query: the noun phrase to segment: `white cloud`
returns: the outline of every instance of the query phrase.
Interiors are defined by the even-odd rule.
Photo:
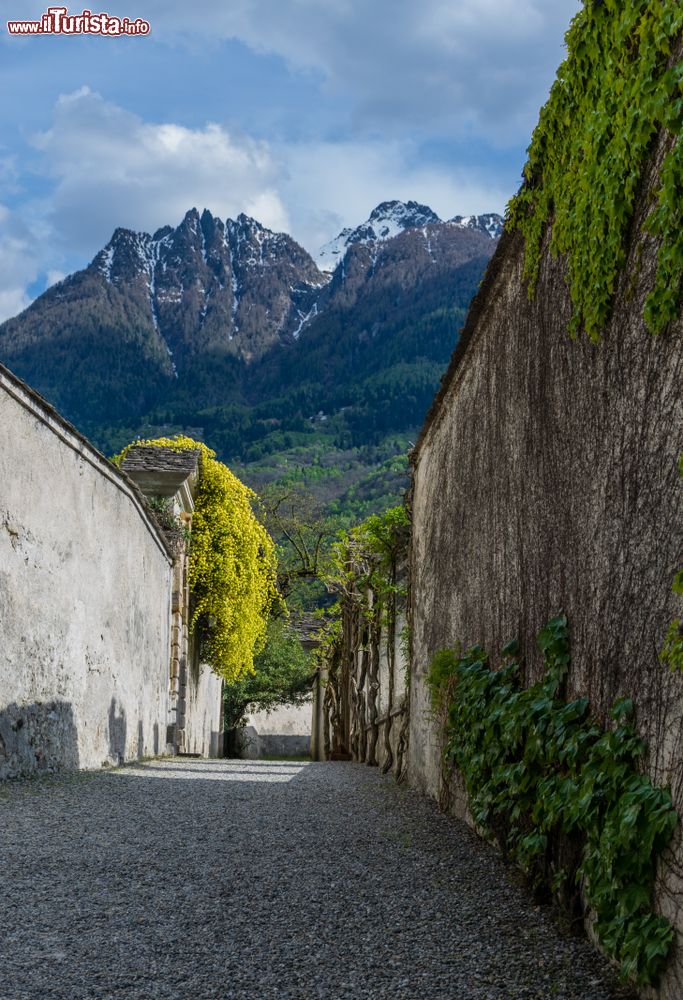
[[[105,244],[116,226],[151,232],[162,225],[178,223],[189,207],[207,208],[224,219],[246,211],[271,229],[289,231],[312,252],[345,226],[359,224],[378,202],[392,198],[422,200],[443,216],[502,209],[510,193],[483,179],[480,171],[421,165],[412,142],[390,139],[282,143],[274,147],[243,135],[235,137],[215,123],[194,130],[174,123],[149,123],[84,87],[58,99],[51,128],[33,138],[42,171],[54,181],[54,190],[47,200],[24,208],[36,238],[89,259]],[[49,266],[62,270],[62,262],[55,258]]]
[[[314,250],[335,235],[345,226],[354,226],[365,220],[379,202],[392,199],[422,201],[445,219],[454,215],[503,210],[511,192],[503,190],[493,181],[487,183],[480,171],[410,164],[415,160],[413,147],[407,142],[358,142],[300,144],[283,149],[281,155],[288,165],[288,176],[282,183],[283,198],[290,209],[293,235],[309,249]]]
[[[62,281],[67,276],[66,272],[58,269],[48,269],[46,276],[46,287],[50,287]]]
[[[4,206],[0,204],[0,321],[15,315],[31,303],[26,289],[38,276],[43,262],[40,246],[30,231],[17,215]]]
[[[94,256],[117,226],[149,231],[179,221],[189,207],[206,208],[223,218],[245,211],[273,229],[289,231],[312,252],[346,226],[360,223],[378,202],[392,198],[421,200],[443,216],[502,209],[511,191],[502,189],[495,171],[427,163],[419,154],[420,142],[478,143],[478,149],[517,148],[527,141],[562,53],[562,35],[581,0],[396,0],[231,0],[223,5],[209,0],[139,0],[135,13],[152,21],[152,34],[144,45],[186,39],[205,45],[235,37],[257,53],[275,53],[309,80],[311,101],[321,89],[336,108],[327,137],[288,141],[287,130],[269,144],[216,123],[189,125],[163,120],[149,121],[85,87],[58,98],[50,127],[32,138],[36,158],[29,170],[0,148],[0,188],[11,194],[30,172],[39,180],[10,219],[0,216],[0,313],[14,313],[28,303],[27,287],[41,274],[51,281]],[[130,14],[129,4],[115,1],[110,12]],[[226,115],[239,95],[226,94]]]
[[[56,238],[73,252],[92,256],[109,238],[115,226],[152,231],[165,224],[178,223],[189,207],[207,208],[224,218],[253,206],[265,224],[277,228],[287,228],[288,217],[275,187],[279,170],[266,144],[244,136],[235,137],[215,123],[194,129],[172,123],[149,123],[85,88],[59,98],[51,129],[34,137],[34,145],[41,155],[41,170],[55,181],[46,217]]]
[[[20,287],[14,287],[12,288],[0,288],[0,322],[13,317],[17,315],[30,305],[31,301],[24,288]],[[0,256],[3,254],[0,249]]]
[[[451,134],[474,130],[494,142],[524,141],[535,121],[562,55],[562,37],[582,0],[405,0],[236,0],[219,5],[212,0],[195,0],[190,6],[180,0],[148,0],[142,6],[158,37],[238,38],[256,52],[276,53],[297,70],[313,70],[322,75],[325,90],[349,102],[355,128],[400,134],[407,129],[447,128]]]

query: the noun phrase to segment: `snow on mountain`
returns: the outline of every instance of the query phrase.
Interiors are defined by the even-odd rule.
[[[394,200],[381,203],[373,211],[367,221],[356,227],[343,229],[337,237],[323,246],[315,257],[316,264],[321,271],[331,273],[343,259],[351,244],[379,242],[391,239],[406,230],[424,228],[429,225],[445,224],[428,206],[422,205],[414,201],[404,202]],[[454,216],[448,223],[465,228],[479,231],[494,239],[499,239],[503,228],[503,218],[494,212],[482,215]]]
[[[366,422],[365,397],[345,387],[369,385],[388,357],[400,365],[418,363],[414,384],[404,372],[387,380],[390,402],[401,427],[418,425],[435,389],[435,364],[445,364],[451,352],[458,322],[496,245],[484,216],[484,231],[476,231],[477,217],[445,223],[425,205],[392,201],[379,204],[364,224],[339,235],[327,272],[321,271],[307,251],[287,234],[272,232],[245,214],[227,221],[192,208],[176,227],[165,226],[152,234],[119,228],[91,263],[46,291],[19,316],[0,325],[1,358],[84,427],[137,426],[137,420],[163,412],[171,425],[186,426],[189,400],[205,411],[226,410],[214,430],[236,450],[252,448],[251,422],[241,438],[236,438],[232,402],[247,411],[255,399],[273,402],[262,423],[267,432],[299,430],[300,383],[310,384],[316,410],[334,413],[351,398],[360,400],[353,423],[348,424],[349,442]],[[425,341],[423,319],[429,314],[429,339]]]
[[[331,272],[344,257],[349,246],[356,243],[365,243],[389,240],[407,229],[420,228],[426,225],[441,222],[438,216],[427,206],[411,201],[405,203],[395,200],[381,203],[373,211],[367,221],[353,229],[347,227],[334,239],[322,247],[315,258],[318,268],[325,272]]]
[[[463,216],[457,215],[448,221],[464,228],[472,229],[483,232],[493,239],[498,239],[502,234],[504,222],[503,217],[496,213],[490,213],[482,215],[477,215]]]
[[[89,270],[145,312],[175,368],[176,361],[210,344],[222,351],[227,345],[246,358],[254,359],[281,340],[296,339],[302,329],[318,315],[315,301],[330,279],[330,275],[321,273],[308,253],[287,234],[273,232],[245,214],[224,222],[206,210],[201,214],[193,207],[176,228],[165,227],[152,234],[117,228],[108,244],[93,260]]]
[[[170,252],[175,249],[173,237],[184,230],[183,252],[188,249],[207,263],[207,235],[217,223],[222,229],[221,240],[229,249],[232,264],[239,262],[246,268],[263,268],[286,253],[290,238],[285,234],[271,232],[255,220],[241,214],[235,221],[227,219],[224,226],[205,212],[201,219],[194,208],[186,216],[178,230],[165,227],[152,236],[119,229],[93,262],[109,283],[129,279],[137,271],[143,273],[153,281],[154,269],[159,266],[165,273],[167,266],[180,260]],[[427,226],[448,224],[482,232],[493,239],[499,239],[503,228],[503,218],[495,213],[452,217],[446,224],[427,206],[414,201],[403,202],[395,200],[380,203],[365,222],[354,228],[344,228],[337,237],[321,247],[314,260],[321,274],[320,279],[308,278],[312,284],[325,283],[327,277],[343,259],[350,245],[384,242],[409,229],[423,229]],[[229,278],[234,287],[234,273]]]

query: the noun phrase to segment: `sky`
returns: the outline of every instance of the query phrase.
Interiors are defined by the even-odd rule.
[[[177,225],[190,207],[205,208],[224,219],[245,211],[270,228],[288,232],[312,253],[346,226],[357,226],[381,200],[416,200],[428,205],[442,217],[503,210],[519,185],[526,147],[564,52],[563,36],[581,0],[300,0],[109,0],[88,10],[150,21],[149,35],[130,37],[51,35],[18,38],[7,33],[6,19],[39,19],[49,5],[28,0],[3,0],[0,44],[0,320],[19,313],[39,293],[66,274],[89,263],[118,225],[150,233],[163,225]]]

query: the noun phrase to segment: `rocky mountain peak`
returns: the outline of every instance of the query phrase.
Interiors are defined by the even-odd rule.
[[[371,213],[368,222],[380,238],[388,238],[389,232],[395,229],[401,231],[408,228],[418,228],[428,224],[439,223],[440,219],[430,208],[415,201],[403,202],[395,200],[380,203]],[[393,231],[390,235],[396,235]]]
[[[450,223],[458,225],[464,228],[480,231],[493,239],[498,239],[502,234],[504,224],[504,220],[502,216],[496,213],[487,213],[489,214],[464,216],[458,215],[449,220]]]
[[[170,236],[174,231],[170,224],[162,227],[155,231],[152,238],[156,243],[161,240],[165,237]]]
[[[119,227],[114,232],[110,240],[103,250],[95,257],[90,267],[98,272],[110,283],[133,281],[141,274],[149,275],[153,253],[150,256],[150,250],[154,241],[147,233],[141,233]]]
[[[164,376],[181,376],[193,359],[210,353],[248,364],[257,361],[274,348],[293,344],[329,310],[349,308],[370,282],[379,290],[385,280],[408,286],[423,269],[451,269],[487,251],[480,244],[500,234],[501,216],[457,216],[445,224],[429,206],[413,201],[387,200],[377,205],[363,224],[344,231],[322,251],[317,263],[289,234],[274,232],[244,212],[224,222],[207,209],[190,208],[176,227],[161,227],[153,235],[119,227],[87,268],[65,280],[54,301],[82,312],[85,298],[92,298],[91,314],[120,314],[120,325],[145,342],[148,354],[160,360]],[[49,337],[51,319],[46,321],[45,336]],[[39,301],[31,309],[36,316],[40,311]],[[471,230],[466,237],[457,230]]]
[[[276,343],[290,338],[302,329],[305,316],[314,315],[314,303],[308,301],[329,280],[319,272],[310,255],[287,234],[273,232],[245,213],[224,222],[206,209],[191,208],[176,228],[165,226],[152,235],[119,227],[86,271],[99,282],[115,287],[128,300],[134,297],[140,323],[149,329],[174,374],[179,374],[189,358],[208,349],[232,355],[245,361],[256,360]]]
[[[229,219],[226,222],[226,226],[228,230],[237,231],[241,230],[249,232],[264,228],[258,221],[244,213],[240,213],[235,220]]]
[[[391,239],[407,229],[419,228],[431,224],[438,224],[442,221],[430,208],[415,201],[404,202],[397,200],[389,200],[381,203],[375,207],[366,221],[355,228],[346,228],[333,240],[323,246],[316,256],[316,263],[321,271],[332,272],[343,259],[349,247],[354,244],[376,242]]]
[[[445,224],[429,206],[413,201],[390,200],[381,203],[374,208],[367,220],[356,227],[343,229],[336,238],[323,246],[315,257],[318,268],[324,272],[331,273],[344,259],[350,247],[356,244],[372,244],[389,240],[408,230],[423,229],[428,226],[457,225],[463,228],[478,231],[495,240],[502,234],[503,218],[495,213],[466,216],[456,215]]]
[[[311,256],[290,235],[271,231],[245,213],[224,222],[207,210],[190,209],[176,227],[165,226],[150,234],[119,227],[88,267],[43,293],[24,313],[0,326],[0,357],[75,418],[99,423],[109,419],[134,419],[157,406],[197,400],[200,407],[224,406],[226,400],[261,399],[263,392],[299,392],[299,383],[323,384],[375,377],[388,351],[394,358],[425,358],[425,351],[436,351],[440,362],[447,358],[465,305],[495,247],[489,216],[443,223],[427,205],[393,200],[379,203],[362,225],[339,234],[335,275],[320,270]],[[402,421],[418,422],[433,391],[433,372],[414,386],[403,368],[394,382]],[[304,406],[299,422],[321,409],[307,389],[296,406]],[[342,393],[333,405],[346,413],[353,395]],[[263,420],[264,434],[280,426],[277,413]],[[406,357],[395,341],[399,328],[410,347]],[[234,439],[235,427],[225,425],[225,441]],[[409,413],[403,402],[408,395],[417,402]],[[359,410],[353,419],[366,423]]]

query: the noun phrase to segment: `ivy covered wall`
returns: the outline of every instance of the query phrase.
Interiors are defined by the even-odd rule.
[[[675,812],[683,809],[683,675],[672,667],[680,639],[681,596],[672,586],[681,567],[683,491],[677,465],[683,448],[683,367],[680,242],[681,12],[678,2],[586,3],[570,33],[568,54],[532,142],[525,183],[510,209],[508,227],[475,300],[446,377],[414,452],[411,561],[412,670],[408,777],[431,795],[450,794],[450,808],[470,822],[476,821],[464,771],[456,766],[445,783],[442,766],[443,732],[433,717],[428,675],[436,653],[479,646],[488,651],[494,671],[504,663],[500,653],[511,637],[518,637],[517,680],[521,691],[543,683],[547,666],[535,636],[563,611],[572,641],[562,698],[583,704],[599,731],[614,732],[620,723],[610,713],[621,698],[633,703],[633,738],[643,743],[635,766],[654,786],[669,790]],[[657,865],[652,914],[675,928],[671,957],[656,988],[658,996],[672,1000],[683,995],[683,853],[680,824]]]

